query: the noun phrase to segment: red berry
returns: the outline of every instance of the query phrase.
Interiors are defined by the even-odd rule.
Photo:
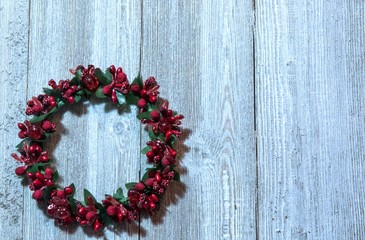
[[[113,206],[109,206],[107,209],[107,213],[109,216],[113,216],[117,214],[117,207]]]
[[[44,181],[44,177],[42,173],[40,172],[36,172],[36,174],[35,175],[38,180],[43,181]]]
[[[170,148],[168,149],[170,154],[172,157],[176,157],[177,153],[174,149]]]
[[[34,105],[36,106],[33,106],[33,111],[38,114],[39,113],[43,112],[42,111],[42,107],[38,105]]]
[[[95,222],[94,221],[93,229],[96,233],[97,232],[102,228],[102,225],[98,220],[97,218]]]
[[[146,100],[142,98],[138,100],[137,105],[139,108],[145,108],[147,104]]]
[[[25,130],[27,129],[25,125],[22,123],[18,123],[18,127],[19,129],[24,131]]]
[[[19,166],[21,167],[17,167],[15,171],[16,175],[21,176],[22,176],[26,173],[27,167],[28,166]]]
[[[150,197],[151,201],[156,202],[160,201],[159,200],[158,198],[155,194],[151,194]]]
[[[29,179],[34,180],[35,179],[35,175],[33,173],[29,172],[27,175]]]
[[[156,204],[154,202],[150,202],[149,204],[149,208],[152,210],[156,208]]]
[[[135,190],[139,192],[142,192],[145,188],[144,184],[140,182],[138,182],[134,187]]]
[[[109,71],[113,76],[115,73],[116,69],[114,65],[112,65],[109,67]]]
[[[145,182],[145,185],[150,187],[151,186],[154,184],[152,183],[156,180],[153,178],[147,178]]]
[[[18,133],[18,137],[21,139],[23,139],[27,137],[27,135],[25,131],[21,131]]]
[[[168,141],[172,135],[174,133],[170,130],[166,132],[165,136],[165,140]]]
[[[94,212],[87,212],[85,217],[87,220],[93,222],[91,221],[95,219],[93,218],[95,218],[97,214]]]
[[[94,76],[90,74],[87,74],[81,78],[81,82],[84,87],[91,92],[95,92],[98,88],[99,87],[99,83],[98,79]]]
[[[85,216],[86,212],[86,209],[84,207],[80,207],[78,210],[78,214],[81,216]]]
[[[156,182],[158,182],[158,183],[162,181],[162,178],[160,174],[156,174],[155,177]]]
[[[44,176],[47,178],[51,178],[51,177],[53,174],[53,169],[50,168],[46,168],[44,172]]]
[[[47,120],[44,120],[42,123],[42,128],[47,132],[53,132],[55,129],[55,125],[51,122]]]
[[[154,155],[153,151],[148,151],[146,154],[147,158],[153,158],[154,156]]]
[[[57,193],[56,193],[59,198],[64,198],[65,196],[64,191],[62,190],[58,190]]]
[[[144,89],[142,89],[140,93],[141,97],[146,97],[147,95],[147,91]]]
[[[41,190],[37,190],[33,192],[32,196],[34,199],[39,200],[43,198],[43,191]]]
[[[46,183],[46,185],[50,187],[53,186],[54,186],[54,182],[52,180],[48,180]]]
[[[71,195],[73,193],[73,189],[70,187],[65,187],[64,189],[64,193],[67,195]]]
[[[140,87],[136,84],[132,84],[130,89],[132,89],[130,90],[134,93],[138,93],[140,91]]]
[[[157,101],[157,97],[153,95],[151,95],[150,97],[149,95],[148,101],[151,103],[155,103]]]
[[[69,96],[67,99],[70,104],[71,102],[71,104],[75,102],[75,98],[73,96]]]
[[[152,110],[150,114],[153,121],[156,122],[160,119],[160,112],[155,110]]]
[[[83,226],[87,225],[87,221],[86,220],[82,220],[81,222],[80,220],[80,225]]]
[[[41,180],[35,179],[32,183],[35,188],[35,189],[39,189],[45,185],[40,181]]]

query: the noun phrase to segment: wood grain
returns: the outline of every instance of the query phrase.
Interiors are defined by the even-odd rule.
[[[85,65],[92,63],[104,69],[112,64],[123,66],[125,71],[133,76],[137,76],[139,63],[140,35],[140,4],[135,1],[65,1],[52,2],[32,1],[30,16],[29,97],[41,91],[40,86],[46,86],[48,79],[53,78],[57,80],[71,77],[67,70],[81,64]],[[139,177],[140,125],[135,117],[134,108],[129,114],[128,109],[116,111],[115,106],[91,99],[90,101],[71,107],[67,112],[54,118],[59,124],[59,130],[49,146],[53,150],[53,155],[64,186],[73,183],[77,186],[77,196],[81,201],[83,188],[88,189],[100,201],[104,198],[104,194],[111,194],[126,182],[136,181]],[[65,229],[55,227],[53,221],[41,212],[27,190],[25,195],[24,238],[29,239],[84,239],[95,238],[91,228],[86,228],[85,233],[81,227]],[[96,236],[111,239],[118,237],[135,239],[138,235],[138,226],[127,227],[118,227],[112,231],[108,230]]]
[[[1,54],[0,63],[0,82],[1,86],[0,101],[0,147],[1,151],[0,172],[0,235],[2,239],[22,239],[23,224],[22,220],[23,204],[23,188],[14,174],[14,170],[19,164],[10,157],[11,152],[15,150],[15,146],[19,140],[16,137],[18,132],[16,128],[17,117],[25,117],[21,107],[25,104],[26,96],[27,63],[28,43],[28,5],[27,1],[18,1],[16,5],[8,1],[1,1],[0,4],[0,50]]]
[[[364,173],[363,163],[365,159],[364,144],[365,95],[364,74],[364,1],[268,1],[258,0],[256,4],[256,83],[259,179],[259,235],[260,239],[364,239]]]
[[[181,1],[126,0],[36,1],[0,1],[0,82],[2,86],[0,97],[0,148],[4,161],[0,161],[0,239],[210,239],[365,239],[364,221],[365,99],[364,29],[365,21],[365,3],[359,0],[349,1],[334,0],[330,1],[259,0],[251,1],[219,0],[214,2],[201,0]],[[18,164],[9,157],[18,141],[16,123],[25,119],[24,110],[26,99],[38,94],[51,77],[56,80],[70,78],[69,68],[90,63],[105,68],[112,64],[122,66],[132,80],[140,71],[145,78],[153,74],[161,86],[161,96],[170,100],[170,107],[185,115],[183,137],[178,147],[182,183],[172,183],[160,212],[151,219],[143,217],[137,225],[113,228],[97,235],[80,227],[60,228],[36,205],[27,186],[22,187],[13,172]],[[52,151],[64,186],[74,182],[78,189],[77,195],[80,200],[83,188],[88,188],[100,201],[105,193],[111,193],[126,182],[137,180],[146,167],[144,158],[138,153],[148,137],[135,118],[135,109],[116,109],[102,101],[93,100],[73,107],[52,118],[58,125],[58,132],[47,147]]]
[[[155,216],[154,222],[143,221],[141,225],[148,230],[145,239],[162,239],[169,235],[177,239],[255,239],[256,170],[254,128],[252,25],[252,7],[249,2],[217,1],[213,5],[205,1],[195,1],[174,3],[170,1],[143,1],[143,38],[142,71],[143,76],[155,75],[161,86],[161,96],[170,100],[171,107],[186,116],[184,123],[186,130],[184,145],[180,147],[184,154],[181,165],[185,172],[182,176],[183,185],[176,185],[169,193],[167,200],[168,210]]]

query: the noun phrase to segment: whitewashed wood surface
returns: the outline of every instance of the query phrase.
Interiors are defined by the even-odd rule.
[[[0,82],[2,86],[0,96],[0,152],[3,159],[0,163],[0,239],[317,239],[365,239],[364,187],[365,135],[365,37],[365,2],[361,0],[300,1],[268,0],[245,1],[231,0],[204,1],[102,0],[76,1],[12,1],[0,0]],[[151,219],[143,218],[136,225],[119,227],[96,235],[82,228],[59,228],[38,208],[27,187],[23,187],[13,172],[17,164],[9,157],[18,142],[16,123],[25,119],[24,110],[26,100],[40,92],[50,78],[59,79],[69,78],[68,68],[91,63],[106,69],[110,64],[121,65],[131,79],[141,72],[144,77],[154,75],[161,85],[161,96],[170,100],[172,108],[185,115],[183,142],[179,145],[183,184],[173,184],[167,194],[163,209]],[[127,182],[136,180],[145,167],[144,158],[138,153],[147,138],[135,117],[134,110],[119,112],[101,102],[80,104],[57,116],[55,120],[60,122],[59,131],[48,146],[53,152],[64,185],[74,182],[78,189],[87,188],[99,199]]]

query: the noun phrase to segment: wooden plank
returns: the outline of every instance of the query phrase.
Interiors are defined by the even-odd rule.
[[[184,123],[186,130],[184,145],[180,146],[183,173],[182,178],[183,184],[175,184],[168,192],[165,203],[168,207],[151,219],[144,219],[141,224],[142,232],[147,239],[163,239],[171,235],[175,239],[255,239],[256,168],[254,132],[253,69],[252,36],[252,7],[249,1],[221,1],[212,4],[205,1],[172,2],[168,1],[143,1],[143,33],[142,76],[154,75],[161,86],[161,96],[170,100],[171,107],[186,116]]]
[[[1,86],[0,103],[0,147],[1,151],[0,172],[0,178],[1,182],[0,191],[0,236],[4,239],[22,239],[23,203],[23,189],[21,183],[14,173],[15,168],[20,165],[10,157],[10,153],[15,152],[15,147],[19,141],[17,137],[18,132],[17,123],[19,119],[25,116],[23,108],[26,98],[27,59],[28,29],[28,2],[24,0],[18,1],[16,5],[8,1],[0,1],[0,14],[1,18],[0,25],[0,50],[1,54],[0,63],[0,82]]]
[[[256,5],[256,85],[257,113],[260,211],[259,216],[259,239],[364,239],[364,195],[363,180],[365,176],[363,165],[365,158],[364,124],[365,108],[365,70],[363,49],[364,43],[364,2],[358,1],[287,1],[279,0],[271,1],[257,0]]]
[[[49,78],[57,80],[71,77],[67,70],[81,64],[86,65],[92,63],[104,69],[112,64],[123,66],[124,71],[131,76],[136,76],[139,68],[140,32],[140,3],[136,1],[73,1],[31,1],[30,30],[29,96],[37,94],[41,91],[41,86],[46,87]],[[125,182],[136,181],[139,176],[139,161],[140,125],[136,118],[133,110],[130,114],[125,111],[118,111],[110,104],[106,104],[102,101],[93,100],[71,107],[67,112],[54,118],[59,125],[59,130],[49,146],[53,150],[53,156],[57,159],[56,166],[62,177],[62,186],[74,183],[77,187],[77,198],[81,200],[83,188],[88,188],[100,202],[104,197],[104,193],[111,194],[120,186],[124,186]],[[62,239],[87,239],[95,236],[91,229],[75,228],[62,229],[54,226],[54,222],[39,210],[27,189],[25,196],[24,239]],[[121,238],[125,239],[138,237],[138,224],[128,228],[124,225],[114,231],[108,230],[96,236],[108,239]]]

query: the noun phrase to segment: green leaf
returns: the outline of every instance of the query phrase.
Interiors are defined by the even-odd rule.
[[[105,98],[108,96],[104,95],[102,87],[99,87],[95,92],[95,96],[98,98]]]
[[[176,140],[177,140],[177,137],[173,134],[174,135],[170,135],[172,136],[168,139],[167,144],[174,149],[174,145]]]
[[[68,187],[72,188],[73,191],[71,195],[69,196],[72,197],[73,197],[76,191],[76,189],[74,183],[73,183]]]
[[[137,117],[139,120],[144,119],[150,119],[151,121],[151,116],[150,112],[141,112],[143,113],[139,113],[137,116]]]
[[[145,154],[149,151],[151,151],[151,147],[149,146],[144,147],[141,151],[141,154]]]
[[[116,96],[119,103],[120,105],[121,103],[121,105],[126,103],[126,97],[121,93],[117,91],[116,92]]]
[[[61,96],[61,90],[59,89],[43,88],[44,93],[46,93],[48,95],[53,96],[57,98]]]
[[[127,189],[128,190],[129,190],[134,187],[137,183],[135,182],[129,182],[131,183],[126,183],[125,186]]]
[[[96,68],[94,74],[95,72],[95,75],[99,81],[102,86],[104,86],[110,84],[112,80],[112,78],[108,79],[108,78],[103,72],[100,68]]]
[[[148,177],[149,171],[146,171],[143,176],[142,179],[142,181],[146,181]]]
[[[52,190],[56,187],[53,186],[51,187],[46,187],[43,191],[43,199],[48,200]]]
[[[79,95],[75,95],[75,101],[76,103],[80,101],[82,98],[83,97]]]
[[[84,189],[84,200],[85,204],[88,204],[88,200],[87,200],[89,196],[91,197],[94,202],[94,203],[98,203],[97,202],[94,196],[86,189]]]
[[[19,150],[22,149],[24,143],[27,143],[29,145],[31,141],[30,139],[26,138],[27,139],[23,139],[17,146],[16,144],[16,148]]]
[[[118,188],[116,192],[116,193],[113,194],[113,198],[118,199],[116,200],[120,200],[124,198],[123,190],[120,188]]]
[[[101,221],[104,225],[109,225],[113,223],[111,217],[107,214],[106,210],[102,205],[98,203],[97,208],[99,211],[99,217]]]
[[[148,132],[149,136],[152,141],[156,139],[157,137],[155,133],[153,131],[151,126],[148,126]]]
[[[53,173],[53,174],[52,178],[53,182],[57,182],[59,178],[59,174],[57,170]]]
[[[142,88],[143,86],[143,81],[141,75],[139,75],[133,80],[132,84],[136,84]]]
[[[76,71],[75,75],[72,79],[70,83],[73,85],[80,85],[80,81],[82,74],[82,70],[80,69]]]
[[[106,75],[104,76],[108,79],[109,83],[108,84],[112,82],[113,78],[112,74],[110,72],[110,68],[107,68],[104,75]]]
[[[68,197],[68,200],[72,213],[77,216],[78,214],[77,202],[73,197],[73,193],[72,195]]]
[[[26,172],[28,173],[29,172],[34,173],[42,170],[40,169],[45,167],[43,166],[49,165],[49,163],[37,163],[28,168]]]
[[[138,101],[140,98],[140,97],[135,95],[131,92],[129,92],[126,96],[126,100],[127,104],[132,105],[136,105]]]
[[[156,103],[151,104],[153,103],[148,103],[148,111],[157,110],[158,110],[158,107]]]
[[[57,110],[57,107],[55,107],[47,113],[42,115],[33,117],[30,121],[31,123],[35,123],[39,122],[43,120],[48,116]]]

